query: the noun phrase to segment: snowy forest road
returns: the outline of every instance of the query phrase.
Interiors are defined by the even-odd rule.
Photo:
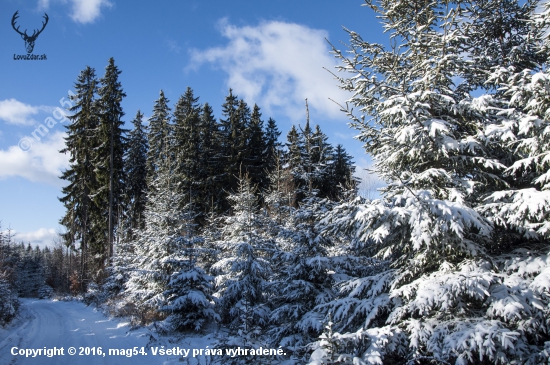
[[[14,325],[0,333],[0,365],[21,365],[32,364],[49,365],[82,364],[86,365],[135,364],[164,364],[173,362],[165,356],[153,356],[149,350],[147,356],[139,355],[128,357],[123,355],[109,356],[109,349],[129,349],[145,347],[149,340],[147,328],[129,332],[129,324],[106,318],[102,313],[96,311],[80,302],[71,302],[22,299],[23,311],[23,318],[19,318]],[[64,349],[64,355],[49,357],[45,356],[29,357],[12,354],[22,349],[50,349],[55,347]],[[82,347],[84,353],[86,346],[89,350],[100,347],[105,355],[79,355]],[[68,347],[76,348],[76,354],[72,356],[68,354]]]

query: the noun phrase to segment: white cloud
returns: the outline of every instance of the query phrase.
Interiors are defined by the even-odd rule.
[[[69,3],[72,7],[70,15],[73,21],[84,24],[89,23],[93,23],[101,14],[101,7],[111,7],[113,4],[108,0],[58,0],[55,2],[65,3]],[[51,0],[38,0],[38,10],[46,10],[50,7]]]
[[[293,121],[305,119],[305,98],[307,98],[310,110],[325,115],[341,118],[342,114],[337,105],[330,101],[329,97],[339,102],[347,100],[350,96],[338,88],[336,79],[322,67],[333,71],[337,62],[329,52],[329,46],[325,39],[328,35],[327,31],[314,29],[298,24],[275,21],[263,22],[256,26],[237,27],[221,20],[220,25],[222,35],[229,40],[228,45],[201,50],[192,50],[192,55],[190,69],[196,68],[204,63],[208,63],[220,68],[228,74],[226,84],[249,103],[256,103],[269,113],[273,110],[280,110]]]
[[[0,119],[10,124],[21,125],[31,125],[36,123],[36,121],[32,119],[32,116],[37,114],[41,111],[46,111],[50,108],[43,106],[33,106],[24,103],[12,98],[8,99],[0,101]]]
[[[23,242],[26,246],[29,242],[33,248],[37,245],[41,248],[48,246],[53,246],[54,240],[58,238],[58,233],[53,229],[41,228],[36,231],[30,232],[22,232],[12,231],[13,234],[15,234],[14,239],[15,242]]]
[[[50,0],[38,0],[38,9],[40,10],[44,10],[49,8]]]
[[[51,132],[39,141],[31,137],[25,137],[27,142],[32,142],[32,146],[28,150],[24,151],[18,146],[11,146],[6,150],[0,150],[0,179],[12,177],[22,177],[34,182],[42,182],[57,186],[63,186],[63,181],[58,178],[63,170],[67,168],[69,156],[58,152],[65,146],[64,136],[65,132]]]
[[[73,21],[85,24],[94,22],[101,14],[101,7],[110,7],[113,5],[107,0],[70,0],[73,6],[72,10],[71,17]]]

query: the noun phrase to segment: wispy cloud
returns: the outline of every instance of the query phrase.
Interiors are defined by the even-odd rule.
[[[41,111],[47,112],[51,110],[51,107],[43,106],[32,106],[19,101],[13,98],[0,101],[0,119],[10,124],[19,125],[32,125],[37,122],[31,117],[37,114]]]
[[[38,0],[38,9],[40,10],[44,10],[48,9],[50,4],[50,0]]]
[[[329,53],[329,47],[326,41],[328,34],[325,30],[314,29],[299,24],[276,21],[263,22],[256,26],[239,27],[222,20],[219,24],[222,35],[229,40],[226,45],[202,50],[191,50],[191,63],[187,69],[195,69],[205,63],[221,69],[227,73],[226,84],[248,102],[256,102],[269,113],[273,110],[280,110],[293,121],[304,119],[305,112],[304,99],[308,98],[310,110],[322,114],[340,118],[342,114],[337,106],[327,98],[331,98],[340,102],[348,99],[349,95],[338,89],[332,75],[323,68],[332,70],[337,63]]]
[[[57,0],[57,2],[66,3],[68,2],[71,6],[70,16],[73,21],[84,24],[88,23],[92,23],[101,16],[101,8],[110,7],[114,4],[107,0]],[[38,10],[47,10],[52,2],[51,0],[38,0]]]
[[[179,45],[177,41],[170,39],[169,39],[165,41],[165,42],[171,52],[180,53],[182,48]]]
[[[31,149],[27,151],[23,151],[19,146],[11,146],[6,150],[0,150],[0,179],[12,177],[22,177],[34,182],[41,182],[56,186],[62,186],[63,182],[58,178],[63,170],[67,168],[69,156],[58,152],[65,146],[64,136],[64,132],[49,133],[46,138],[34,143]]]
[[[26,244],[30,243],[32,247],[37,246],[43,248],[47,246],[53,246],[54,240],[58,239],[58,233],[53,229],[41,228],[37,230],[29,232],[24,232],[12,231],[12,235],[13,233],[15,242],[22,242]]]

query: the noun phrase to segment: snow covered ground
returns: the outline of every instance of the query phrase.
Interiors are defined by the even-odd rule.
[[[177,343],[169,343],[168,339],[161,339],[147,347],[150,342],[151,331],[146,328],[131,330],[130,324],[114,319],[107,318],[100,312],[77,301],[59,301],[23,299],[21,314],[11,325],[4,329],[0,328],[0,364],[19,365],[29,364],[52,365],[76,364],[95,365],[114,364],[119,365],[130,364],[134,365],[205,364],[204,356],[193,357],[193,350],[205,349],[213,344],[210,336],[187,338]],[[71,346],[77,351],[75,355],[68,354]],[[44,348],[51,356],[56,351],[56,356],[48,357],[48,353],[44,354]],[[185,350],[189,350],[186,357]]]

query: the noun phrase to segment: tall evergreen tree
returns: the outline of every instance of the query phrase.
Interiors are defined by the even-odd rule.
[[[173,136],[172,126],[170,122],[170,109],[168,106],[169,101],[165,96],[163,91],[161,89],[159,99],[154,102],[153,114],[149,120],[149,128],[148,133],[149,149],[147,155],[147,183],[151,185],[156,178],[159,167],[162,162],[167,159],[169,150],[167,145]]]
[[[327,180],[328,180],[330,185],[327,186],[329,192],[327,196],[335,201],[339,197],[341,192],[339,187],[354,188],[357,186],[357,182],[353,176],[355,169],[352,156],[348,154],[342,145],[338,144],[333,152],[332,161],[329,170],[330,175]]]
[[[300,164],[295,171],[295,175],[298,181],[298,185],[301,192],[300,200],[313,191],[316,180],[315,161],[314,161],[316,149],[313,131],[311,127],[308,119],[303,130],[300,126],[300,140],[301,144],[300,157]]]
[[[106,232],[107,246],[102,248],[103,242],[95,242],[94,254],[106,257],[111,257],[114,250],[114,236],[115,228],[118,223],[117,207],[122,207],[125,181],[123,158],[125,151],[125,142],[122,118],[124,114],[121,105],[122,100],[126,95],[123,91],[119,78],[121,72],[115,64],[114,59],[110,58],[104,76],[100,81],[102,86],[98,89],[97,111],[99,116],[98,135],[99,145],[95,152],[94,162],[99,188],[94,196],[94,202],[100,208],[105,208],[105,212],[101,220],[98,216],[99,221],[94,222],[98,227],[98,231]]]
[[[201,143],[200,126],[201,121],[200,116],[200,107],[197,102],[199,98],[194,96],[192,89],[188,87],[184,95],[183,94],[175,105],[173,118],[174,128],[174,139],[173,154],[176,161],[176,172],[179,182],[177,187],[179,194],[183,199],[179,206],[180,210],[184,206],[190,203],[197,203],[199,199],[200,189],[200,169],[203,168],[199,163]]]
[[[143,124],[143,114],[138,110],[136,116],[132,122],[134,126],[133,130],[128,134],[128,146],[125,154],[124,167],[126,179],[125,192],[125,213],[127,220],[125,229],[130,233],[130,239],[135,238],[136,231],[144,228],[144,219],[143,215],[147,199],[146,168],[146,162],[148,150],[148,145],[146,128]]]
[[[246,166],[242,166],[249,155],[249,151],[247,150],[248,136],[251,113],[250,109],[244,100],[240,99],[236,110],[234,116],[231,120],[231,135],[229,136],[230,150],[227,166],[227,172],[229,179],[229,183],[228,190],[234,192],[238,187],[238,182],[239,176],[244,175],[246,170]]]
[[[62,190],[63,195],[60,199],[66,210],[65,216],[59,222],[67,228],[64,237],[65,241],[74,247],[78,241],[80,245],[80,277],[81,287],[88,279],[88,270],[87,266],[89,242],[94,241],[91,221],[96,208],[92,201],[90,196],[96,192],[98,187],[94,163],[91,152],[98,148],[99,144],[96,132],[99,124],[96,100],[98,84],[94,68],[86,67],[79,75],[74,86],[76,93],[69,98],[74,104],[69,110],[72,114],[68,117],[71,122],[67,127],[67,136],[65,140],[65,148],[59,152],[70,154],[69,163],[69,168],[62,173],[61,178],[69,183]]]
[[[225,119],[220,119],[220,148],[225,159],[225,180],[224,189],[227,194],[237,189],[237,183],[238,177],[242,172],[244,175],[244,168],[243,163],[247,158],[248,154],[247,147],[248,138],[247,133],[247,129],[250,123],[250,109],[246,103],[242,100],[238,100],[237,96],[233,94],[231,88],[222,107],[222,115]],[[225,209],[229,208],[228,203],[225,201]]]
[[[297,190],[297,201],[299,202],[316,190],[317,197],[335,199],[338,194],[338,185],[334,185],[331,174],[333,162],[333,147],[327,142],[328,138],[321,130],[317,124],[313,131],[308,120],[305,127],[299,131],[294,125],[287,136],[287,166],[294,178],[294,184]]]
[[[272,171],[276,164],[277,154],[278,156],[278,150],[281,149],[282,145],[278,140],[281,133],[278,128],[274,119],[270,118],[269,117],[264,134],[265,140],[265,148],[262,153],[264,164],[266,167],[267,171]]]
[[[291,129],[287,135],[287,141],[286,145],[287,149],[285,159],[286,168],[289,169],[291,176],[292,174],[293,185],[296,192],[296,199],[301,199],[301,194],[299,194],[299,188],[301,188],[302,184],[300,180],[301,173],[300,172],[302,161],[303,140],[301,135],[298,131],[294,124]]]
[[[267,182],[265,170],[266,168],[265,162],[263,159],[263,155],[266,148],[263,127],[263,123],[261,116],[260,108],[255,104],[250,118],[250,122],[244,132],[246,136],[246,140],[244,149],[245,153],[242,164],[243,169],[243,173],[247,173],[253,185],[258,187],[262,192],[265,189]]]
[[[218,141],[222,159],[223,159],[224,173],[222,187],[225,191],[222,211],[228,210],[229,206],[226,200],[227,194],[233,190],[234,175],[238,173],[238,166],[234,166],[236,149],[234,145],[236,136],[243,131],[234,131],[234,128],[239,125],[238,119],[239,117],[237,111],[239,104],[238,96],[233,95],[232,89],[230,89],[228,94],[222,107],[222,117],[220,120],[220,128]]]
[[[213,114],[212,108],[208,103],[204,103],[200,117],[200,137],[201,143],[199,163],[201,167],[200,174],[200,180],[202,183],[202,208],[203,212],[219,211],[223,204],[224,195],[223,190],[223,184],[225,180],[224,168],[223,141],[222,137],[223,133],[219,130],[219,126]]]
[[[331,173],[333,162],[333,147],[327,142],[328,138],[321,130],[320,126],[316,125],[311,137],[312,141],[312,147],[311,158],[313,166],[311,178],[313,182],[313,186],[319,191],[319,197],[328,197],[332,199],[335,199],[338,193],[338,185],[334,185],[334,181],[331,181]]]

